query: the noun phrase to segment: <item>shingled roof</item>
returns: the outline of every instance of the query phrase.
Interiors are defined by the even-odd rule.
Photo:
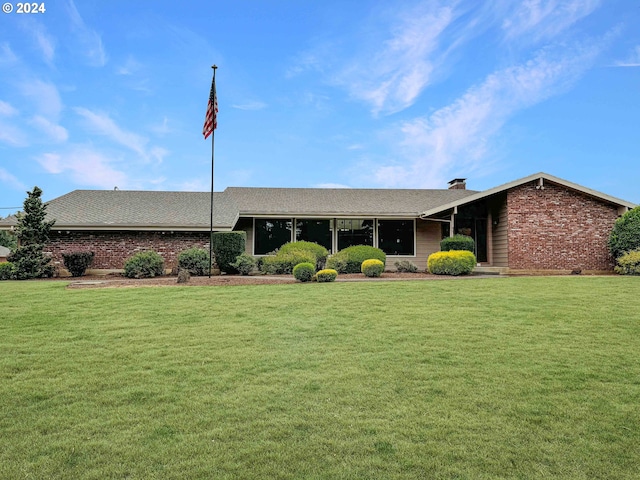
[[[416,217],[427,209],[458,200],[477,192],[469,190],[385,189],[255,188],[230,187],[223,192],[214,192],[214,230],[231,230],[240,216],[259,216],[263,215],[309,217],[314,216]],[[210,192],[176,192],[109,190],[76,190],[47,202],[47,218],[56,220],[55,228],[61,229],[106,230],[120,229],[129,230],[164,230],[189,231],[208,230],[210,222]],[[16,224],[14,217],[0,222],[5,225]]]

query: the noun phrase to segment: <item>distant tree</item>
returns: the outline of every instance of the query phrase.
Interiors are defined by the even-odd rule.
[[[28,195],[23,204],[23,211],[17,214],[18,222],[15,230],[18,241],[18,246],[10,255],[8,260],[14,264],[17,279],[29,279],[53,275],[53,267],[50,262],[50,258],[44,254],[44,248],[49,239],[50,230],[56,221],[45,221],[46,215],[46,205],[41,201],[42,190],[36,186]]]
[[[11,251],[15,249],[17,245],[17,240],[15,236],[11,233],[2,229],[0,232],[0,246],[8,247]]]

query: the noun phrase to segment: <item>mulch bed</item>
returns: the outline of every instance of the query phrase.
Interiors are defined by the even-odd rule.
[[[209,277],[200,277],[192,276],[188,283],[177,284],[177,276],[165,276],[146,279],[131,279],[115,274],[101,276],[85,276],[77,278],[59,278],[55,280],[66,280],[70,282],[67,288],[107,288],[169,286],[227,286],[250,285],[283,284],[297,283],[292,275],[272,275],[268,276],[258,275],[243,276],[237,275],[220,275]],[[423,272],[409,273],[385,272],[378,278],[368,278],[361,274],[342,274],[338,276],[336,282],[359,281],[365,281],[369,282],[395,280],[416,280],[456,278],[452,277],[431,275]]]

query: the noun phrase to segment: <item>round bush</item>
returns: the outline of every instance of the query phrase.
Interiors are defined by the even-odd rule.
[[[636,250],[640,250],[640,206],[626,212],[621,218],[617,219],[611,232],[609,237],[608,244],[609,250],[612,256],[617,259],[627,252]]]
[[[400,261],[396,261],[394,264],[396,268],[396,271],[402,273],[416,273],[418,272],[418,268],[415,264],[408,260],[402,260]]]
[[[338,273],[336,270],[332,269],[325,269],[318,271],[315,276],[317,281],[317,282],[321,283],[326,282],[334,282],[338,275]]]
[[[636,250],[634,251],[628,252],[620,256],[617,260],[617,265],[615,269],[616,272],[622,275],[640,275],[640,250]]]
[[[293,249],[293,250],[283,252],[279,250],[275,255],[263,257],[261,265],[261,272],[268,274],[292,274],[293,268],[300,263],[311,263],[316,266],[316,256],[311,252],[303,250],[297,250]]]
[[[468,274],[472,272],[476,264],[476,259],[472,252],[464,250],[454,250],[445,252],[437,252],[429,256],[427,262],[428,271],[433,274],[440,275],[453,275],[455,276]]]
[[[65,268],[70,272],[73,277],[79,277],[85,274],[86,270],[91,264],[94,258],[94,252],[73,252],[69,253],[62,253],[63,261]]]
[[[1,262],[0,265],[0,280],[9,280],[14,279],[15,275],[15,271],[13,263],[9,262]]]
[[[293,269],[293,275],[295,279],[301,282],[307,282],[311,281],[313,276],[315,272],[315,263],[306,262],[302,263],[296,265]]]
[[[231,263],[231,266],[237,270],[241,275],[249,275],[256,267],[257,262],[255,258],[250,255],[246,253],[242,253],[237,257],[235,262]]]
[[[285,244],[279,249],[278,253],[282,254],[286,254],[293,251],[304,251],[312,253],[316,259],[315,263],[318,270],[324,268],[328,255],[328,250],[324,247],[316,243],[307,241],[297,241],[295,242],[290,242]]]
[[[460,234],[456,234],[455,236],[449,237],[444,238],[440,243],[441,251],[466,250],[472,252],[474,251],[474,239],[469,236]]]
[[[151,278],[163,275],[164,273],[164,260],[159,254],[153,251],[149,251],[147,252],[140,252],[132,256],[125,262],[124,269],[125,276],[129,278]]]
[[[380,277],[380,276],[384,270],[384,263],[377,259],[368,259],[363,262],[361,267],[361,271],[365,276],[370,277]]]
[[[199,276],[209,275],[209,252],[202,248],[196,247],[184,250],[178,255],[178,265],[179,269],[188,271],[190,275]]]
[[[335,270],[340,273],[360,273],[362,263],[368,259],[379,259],[384,265],[386,261],[386,254],[381,250],[372,246],[356,245],[344,249],[331,256],[327,261],[327,267]]]

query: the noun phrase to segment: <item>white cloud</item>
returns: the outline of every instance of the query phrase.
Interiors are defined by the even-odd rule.
[[[557,51],[543,50],[526,63],[494,72],[481,83],[472,87],[454,102],[426,117],[403,123],[399,133],[404,139],[402,145],[404,157],[409,160],[402,164],[380,165],[375,172],[377,183],[387,186],[399,186],[434,187],[443,185],[447,176],[461,168],[468,172],[485,166],[491,146],[491,142],[512,115],[563,91],[582,75],[593,63],[606,42],[601,41],[599,46],[580,46],[573,48],[564,47]]]
[[[8,103],[1,100],[0,101],[0,114],[1,116],[5,116],[7,117],[16,115],[18,112],[12,105]]]
[[[4,42],[5,43],[0,44],[0,66],[7,66],[15,64],[18,60],[18,57],[14,53],[10,47],[8,43]]]
[[[25,132],[16,126],[12,123],[7,123],[0,121],[0,142],[7,144],[13,147],[25,147],[29,145],[28,138]]]
[[[142,65],[131,56],[130,55],[123,64],[116,68],[116,74],[121,75],[128,76],[133,75],[141,69]]]
[[[68,134],[67,130],[63,127],[51,121],[44,117],[40,116],[36,116],[32,118],[31,123],[49,136],[53,140],[57,142],[64,142],[68,140]]]
[[[68,0],[67,8],[73,28],[80,45],[84,49],[82,53],[87,59],[90,66],[101,67],[105,65],[107,61],[107,56],[103,46],[101,37],[96,31],[88,27],[80,15],[73,0]]]
[[[23,183],[16,177],[12,174],[6,170],[0,167],[0,183],[7,185],[11,188],[17,190],[26,190],[27,186]]]
[[[600,6],[601,0],[525,0],[511,3],[514,9],[510,15],[503,21],[502,27],[508,40],[517,37],[523,37],[529,40],[537,41],[554,37],[578,21],[587,16]]]
[[[23,25],[26,32],[33,37],[46,63],[52,66],[55,54],[55,40],[48,34],[44,25],[34,20],[33,18],[28,17]]]
[[[383,113],[387,114],[400,111],[412,105],[423,90],[430,82],[434,68],[442,59],[439,52],[444,32],[456,18],[455,1],[445,6],[433,1],[424,3],[410,9],[397,13],[389,32],[382,38],[377,38],[369,44],[361,46],[363,51],[333,78],[336,84],[346,87],[352,97],[362,100],[369,104],[374,114]]]
[[[50,83],[38,80],[25,81],[20,83],[20,88],[24,96],[28,97],[32,101],[35,110],[45,117],[53,118],[57,118],[63,109],[62,101],[56,86]]]
[[[620,67],[640,67],[640,45],[635,47],[635,48],[626,60],[622,61],[615,62],[613,66]]]
[[[267,104],[263,102],[259,101],[253,101],[251,102],[247,102],[243,104],[234,104],[230,106],[233,108],[243,110],[259,110],[263,109],[267,107]]]
[[[163,159],[169,154],[169,151],[159,146],[148,146],[149,140],[145,137],[123,129],[106,114],[102,113],[97,113],[85,108],[77,107],[73,109],[77,114],[86,120],[88,129],[95,133],[106,137],[118,144],[127,148],[138,154],[144,162],[149,162],[162,163]]]
[[[126,188],[128,184],[128,180],[127,176],[124,172],[114,169],[110,164],[110,160],[105,157],[101,154],[87,147],[75,147],[63,155],[56,153],[45,153],[37,159],[39,163],[47,172],[55,175],[68,174],[77,185],[112,189],[115,185],[121,188]]]
[[[93,132],[107,137],[119,144],[128,148],[135,152],[145,159],[149,159],[150,156],[146,149],[147,139],[134,133],[124,130],[115,123],[108,115],[94,112],[85,108],[77,107],[73,110],[88,122],[88,126]]]

